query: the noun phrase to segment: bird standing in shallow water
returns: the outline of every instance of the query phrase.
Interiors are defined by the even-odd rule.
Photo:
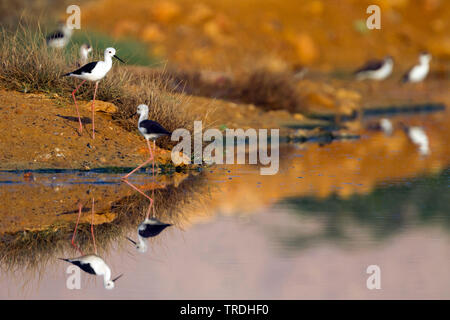
[[[137,107],[137,112],[140,116],[138,123],[138,129],[145,138],[146,139],[150,155],[149,159],[140,165],[125,176],[121,179],[126,179],[133,173],[140,168],[146,165],[151,161],[153,161],[152,166],[152,175],[154,175],[154,155],[152,149],[150,145],[150,140],[154,141],[153,142],[153,148],[156,153],[156,139],[165,136],[172,134],[161,125],[157,122],[152,120],[148,120],[148,116],[149,110],[147,105],[142,104]]]
[[[92,254],[84,255],[78,246],[75,242],[75,238],[78,225],[82,210],[82,206],[79,202],[79,211],[78,216],[71,243],[83,256],[68,259],[62,258],[58,259],[74,264],[84,271],[90,274],[101,276],[103,276],[104,287],[107,289],[113,289],[115,285],[115,281],[119,279],[123,274],[120,275],[114,279],[111,279],[111,270],[104,260],[97,254],[97,248],[95,242],[94,230],[93,226],[94,208],[94,197],[92,200],[91,216],[91,232],[95,253],[96,254]]]
[[[82,132],[82,124],[77,103],[75,98],[75,94],[77,91],[85,81],[91,81],[95,82],[95,89],[92,102],[92,138],[95,139],[95,129],[94,116],[95,110],[94,106],[96,93],[98,88],[98,84],[101,79],[105,77],[107,73],[111,70],[112,66],[112,59],[113,57],[123,62],[120,58],[116,56],[116,49],[109,47],[104,52],[104,61],[91,62],[72,72],[62,75],[65,76],[70,76],[84,80],[76,88],[72,93],[72,96],[77,110],[77,114],[79,122],[80,128],[80,135]]]

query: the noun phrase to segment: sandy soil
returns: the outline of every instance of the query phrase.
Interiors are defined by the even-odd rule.
[[[74,105],[59,98],[51,98],[44,94],[26,94],[10,91],[0,90],[0,97],[0,131],[2,135],[0,142],[0,170],[15,170],[50,168],[83,169],[118,166],[133,167],[144,161],[148,154],[145,145],[145,140],[136,133],[127,132],[110,120],[110,116],[101,112],[96,113],[95,122],[96,136],[94,141],[91,137],[91,111],[82,107],[84,102],[80,101],[80,113],[84,123],[83,135],[78,134],[78,122]],[[167,158],[168,152],[157,149],[157,153],[165,155],[155,159],[160,162]]]

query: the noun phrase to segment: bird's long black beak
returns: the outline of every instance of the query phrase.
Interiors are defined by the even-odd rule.
[[[112,56],[120,61],[125,64],[125,62],[116,55]]]
[[[126,237],[127,239],[135,245],[137,244],[135,241],[128,237]]]
[[[111,280],[114,282],[123,276],[125,274],[120,274],[119,276],[114,279]]]

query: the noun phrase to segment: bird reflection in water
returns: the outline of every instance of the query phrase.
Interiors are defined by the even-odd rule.
[[[94,250],[95,254],[89,254],[85,255],[78,246],[75,241],[76,235],[77,230],[82,210],[82,205],[79,201],[79,210],[76,225],[73,234],[71,242],[72,246],[78,251],[80,252],[81,256],[74,258],[66,259],[61,257],[60,259],[73,264],[77,266],[84,271],[90,274],[101,276],[103,276],[104,287],[107,289],[113,289],[115,286],[115,282],[124,275],[122,274],[115,278],[111,280],[111,270],[104,260],[98,255],[95,240],[93,221],[94,217],[94,198],[92,198],[91,219],[91,233],[93,242]]]
[[[173,224],[164,223],[155,218],[155,211],[153,203],[154,193],[154,188],[152,191],[153,198],[151,198],[146,194],[134,185],[127,180],[122,180],[124,182],[150,200],[150,203],[146,213],[144,221],[138,225],[137,233],[138,241],[134,241],[134,240],[128,237],[126,238],[135,245],[137,251],[143,253],[147,251],[147,245],[146,240],[151,237],[154,237],[160,234],[163,230],[172,225]],[[153,209],[152,217],[150,217],[150,213]]]

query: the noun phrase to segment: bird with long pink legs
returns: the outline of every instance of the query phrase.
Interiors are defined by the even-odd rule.
[[[82,255],[79,257],[69,259],[61,258],[59,259],[65,261],[77,266],[84,271],[90,274],[101,276],[103,276],[104,287],[107,289],[113,289],[115,286],[115,281],[124,275],[122,274],[115,278],[111,280],[111,270],[104,260],[98,255],[95,240],[94,229],[93,225],[94,219],[94,206],[95,202],[93,197],[92,199],[91,216],[91,232],[95,254],[84,255],[77,244],[75,242],[76,233],[78,226],[82,210],[82,206],[79,202],[79,211],[77,221],[73,235],[71,243]]]
[[[137,107],[137,112],[140,116],[138,122],[138,128],[139,132],[143,135],[146,140],[150,155],[149,159],[121,178],[125,180],[131,175],[139,169],[146,165],[152,161],[152,176],[154,176],[154,169],[155,165],[154,160],[154,154],[156,151],[156,140],[161,137],[166,136],[171,134],[171,132],[165,129],[162,125],[157,122],[152,120],[148,120],[149,106],[142,104]],[[150,144],[150,140],[154,141],[153,142],[153,150]]]
[[[107,73],[111,70],[112,66],[112,59],[113,57],[124,63],[116,54],[116,50],[113,48],[107,48],[104,52],[104,61],[99,61],[91,62],[72,72],[67,73],[62,76],[68,76],[78,78],[83,80],[76,88],[72,93],[73,100],[76,107],[80,128],[79,133],[82,134],[82,124],[77,103],[75,96],[75,94],[85,81],[90,81],[95,82],[95,87],[91,110],[92,110],[92,138],[95,139],[95,125],[94,121],[95,105],[95,99],[98,87],[99,81],[105,77]]]
[[[125,237],[134,244],[137,251],[143,253],[147,251],[147,245],[146,240],[151,237],[154,237],[160,234],[163,230],[172,225],[173,224],[164,223],[155,218],[154,202],[153,198],[151,198],[137,187],[125,179],[124,182],[150,200],[150,203],[146,213],[145,218],[143,222],[138,225],[137,232],[138,242],[135,241],[128,237]],[[153,215],[151,218],[149,213],[153,210]],[[153,193],[154,188],[151,192]]]

